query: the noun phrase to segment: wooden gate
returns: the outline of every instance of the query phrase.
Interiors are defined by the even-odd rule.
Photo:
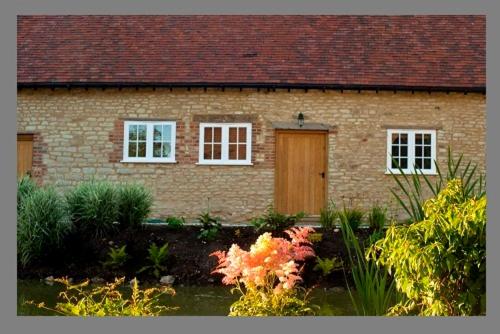
[[[17,134],[17,177],[19,178],[27,174],[27,173],[31,173],[32,168],[33,152],[33,136],[28,134]]]

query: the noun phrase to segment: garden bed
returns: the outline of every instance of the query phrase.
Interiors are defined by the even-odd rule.
[[[153,242],[160,246],[168,241],[169,247],[169,253],[167,263],[167,270],[161,275],[171,275],[175,277],[175,284],[192,285],[220,285],[221,276],[211,274],[217,262],[217,258],[208,256],[213,252],[219,250],[227,250],[234,242],[247,250],[262,232],[257,232],[252,226],[224,226],[213,241],[203,241],[197,238],[201,226],[185,226],[181,229],[177,230],[164,226],[146,225],[142,230],[125,230],[107,238],[88,238],[76,233],[69,235],[63,244],[65,248],[53,254],[46,254],[43,261],[33,263],[26,267],[18,264],[18,279],[37,279],[49,276],[58,277],[67,276],[77,280],[88,278],[99,277],[106,280],[112,280],[118,276],[125,276],[129,279],[136,277],[143,282],[159,282],[156,278],[148,272],[137,274],[138,270],[144,265],[148,254],[148,249]],[[317,233],[322,233],[321,241],[314,242],[313,247],[317,255],[322,258],[340,257],[346,263],[345,248],[341,232],[316,228]],[[303,275],[305,286],[319,285],[323,287],[345,286],[345,278],[342,270],[335,271],[324,277],[317,271],[313,271],[316,260],[312,259],[305,263]],[[129,259],[121,268],[112,270],[103,266],[102,262],[106,260],[110,247],[126,245],[126,249]],[[362,241],[372,232],[368,229],[359,229],[356,234]],[[283,232],[274,231],[272,235],[285,237]]]

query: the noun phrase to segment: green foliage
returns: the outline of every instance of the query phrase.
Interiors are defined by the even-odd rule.
[[[104,267],[108,267],[113,269],[117,269],[123,266],[127,260],[128,259],[128,255],[126,252],[126,245],[121,246],[123,247],[116,248],[110,247],[108,254],[108,258],[103,264]]]
[[[362,222],[362,217],[363,219],[364,213],[360,210],[356,209],[352,209],[344,207],[344,209],[339,213],[339,217],[342,222],[343,218],[349,225],[352,230],[355,231],[358,229]]]
[[[75,225],[80,232],[96,237],[102,237],[116,230],[116,224],[118,217],[118,197],[115,188],[110,184],[106,182],[96,182],[92,181],[82,183],[66,195],[72,219]]]
[[[267,209],[265,214],[261,217],[255,218],[249,223],[258,231],[261,231],[262,229],[277,230],[283,230],[289,228],[293,226],[301,219],[305,217],[305,213],[303,212],[296,213],[295,215],[288,215],[282,214],[274,210],[274,208],[271,204]]]
[[[131,297],[126,300],[118,289],[124,283],[124,278],[118,278],[112,283],[108,283],[104,286],[95,288],[91,290],[87,288],[89,284],[88,280],[79,284],[73,285],[66,279],[56,279],[57,282],[64,284],[66,290],[60,293],[59,296],[63,301],[56,304],[55,308],[49,308],[43,303],[36,304],[32,300],[26,303],[37,306],[36,307],[53,311],[61,315],[70,316],[154,316],[163,315],[173,310],[177,309],[177,307],[168,307],[161,305],[161,297],[167,295],[175,295],[175,290],[169,287],[151,288],[142,290],[138,288],[137,279],[133,282]]]
[[[381,231],[385,225],[387,221],[387,208],[385,208],[378,206],[374,206],[369,214],[368,219],[369,224],[370,228],[374,231]]]
[[[320,225],[325,229],[332,229],[334,228],[338,218],[338,212],[335,204],[332,200],[327,206],[327,207],[321,209],[320,212]]]
[[[318,307],[314,305],[309,305],[309,298],[306,292],[301,293],[297,288],[288,291],[276,294],[272,290],[267,293],[257,290],[248,289],[245,294],[242,295],[239,300],[233,303],[230,308],[229,316],[301,316],[316,315]]]
[[[18,180],[17,183],[17,213],[20,214],[20,210],[22,206],[24,200],[27,196],[31,194],[36,190],[39,189],[37,185],[30,176],[26,175]]]
[[[313,243],[321,242],[323,237],[323,234],[321,233],[310,233],[307,238],[307,239]]]
[[[322,275],[322,276],[326,276],[330,274],[332,271],[343,268],[343,263],[342,259],[338,258],[339,257],[325,258],[323,259],[318,256],[316,259],[316,263],[313,269],[315,271],[321,271]]]
[[[210,215],[209,210],[199,215],[199,221],[202,225],[202,226],[198,235],[198,239],[201,239],[206,241],[210,241],[215,239],[219,232],[222,227],[219,217],[215,217]]]
[[[65,203],[53,188],[39,188],[23,195],[22,204],[19,210],[17,225],[17,237],[18,257],[21,264],[25,266],[35,260],[39,259],[45,254],[58,249],[61,245],[63,237],[71,231],[72,225],[69,219],[67,209]]]
[[[162,247],[158,247],[154,242],[148,249],[148,256],[147,260],[151,263],[145,266],[140,269],[137,273],[140,273],[148,270],[152,271],[156,278],[160,278],[161,274],[167,270],[165,263],[167,259],[168,255],[168,250],[169,244],[165,243]]]
[[[406,300],[399,303],[390,311],[394,314],[447,315],[475,315],[482,314],[481,300],[485,300],[486,284],[486,196],[479,193],[474,196],[465,191],[461,179],[448,180],[447,186],[434,198],[430,199],[423,204],[424,220],[405,226],[392,226],[387,230],[385,238],[375,243],[370,250],[370,256],[380,264],[393,271],[398,290],[405,294]]]
[[[153,198],[150,191],[146,189],[143,185],[137,184],[125,184],[118,187],[117,191],[118,203],[118,220],[122,228],[131,228],[136,229],[141,228],[143,223],[150,213],[153,202]]]
[[[388,271],[384,268],[379,267],[375,261],[365,257],[365,250],[356,237],[345,215],[341,214],[340,217],[341,229],[345,245],[347,250],[352,276],[357,294],[357,298],[354,297],[349,286],[348,287],[349,294],[357,315],[367,315],[378,316],[385,315],[389,310],[396,298],[396,294],[394,281],[390,277]]]
[[[183,229],[186,222],[184,217],[178,217],[170,216],[166,218],[165,217],[165,222],[170,229],[178,230]]]
[[[399,172],[402,177],[402,181],[398,175],[391,173],[403,195],[401,196],[391,189],[391,191],[400,205],[410,217],[412,222],[417,222],[421,221],[425,218],[423,209],[424,197],[422,179],[435,198],[449,180],[460,179],[462,183],[462,196],[466,198],[480,198],[486,195],[486,177],[482,174],[477,174],[477,164],[472,165],[470,160],[464,168],[462,164],[463,154],[455,162],[450,147],[448,147],[447,175],[443,176],[438,164],[434,160],[438,176],[433,184],[428,176],[423,173],[420,169],[416,169],[417,173],[409,176],[404,173],[402,169],[398,167]]]

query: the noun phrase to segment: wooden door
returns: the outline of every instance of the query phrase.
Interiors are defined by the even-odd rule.
[[[275,183],[275,206],[277,211],[282,213],[291,214],[303,211],[311,215],[318,215],[325,204],[326,198],[327,170],[327,132],[321,131],[306,131],[278,130],[276,133],[276,160]]]
[[[32,168],[33,148],[33,135],[19,134],[17,136],[17,177],[19,178],[23,176],[27,173],[31,173]]]

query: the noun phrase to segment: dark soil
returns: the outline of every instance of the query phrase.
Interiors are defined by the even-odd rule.
[[[171,229],[166,226],[147,225],[143,230],[124,230],[111,237],[98,239],[76,234],[70,236],[64,241],[65,249],[52,254],[47,254],[42,262],[35,263],[25,268],[18,264],[18,279],[44,278],[48,276],[60,277],[65,276],[78,280],[86,278],[98,277],[108,280],[118,277],[125,276],[129,279],[136,277],[141,281],[158,282],[157,278],[147,272],[137,274],[138,270],[147,263],[148,248],[154,242],[159,246],[169,242],[169,254],[167,262],[167,271],[161,275],[173,275],[176,280],[175,284],[194,285],[216,285],[221,284],[221,275],[211,274],[217,262],[217,258],[209,256],[212,252],[219,250],[227,250],[234,243],[247,250],[262,232],[255,232],[254,228],[249,226],[235,227],[223,227],[214,241],[203,241],[197,238],[200,226],[187,226],[180,230]],[[313,244],[316,255],[322,258],[341,257],[347,265],[346,253],[341,233],[319,228],[315,231],[322,234],[322,240]],[[324,278],[320,272],[312,270],[315,264],[315,259],[304,262],[302,276],[306,287],[317,285],[325,287],[338,286],[345,286],[345,276],[342,270],[335,271]],[[110,247],[126,245],[126,249],[129,259],[121,269],[115,270],[103,267],[102,262],[106,260]],[[356,233],[360,240],[365,240],[371,232],[367,229],[359,229]],[[272,231],[274,236],[285,237],[284,232]]]

